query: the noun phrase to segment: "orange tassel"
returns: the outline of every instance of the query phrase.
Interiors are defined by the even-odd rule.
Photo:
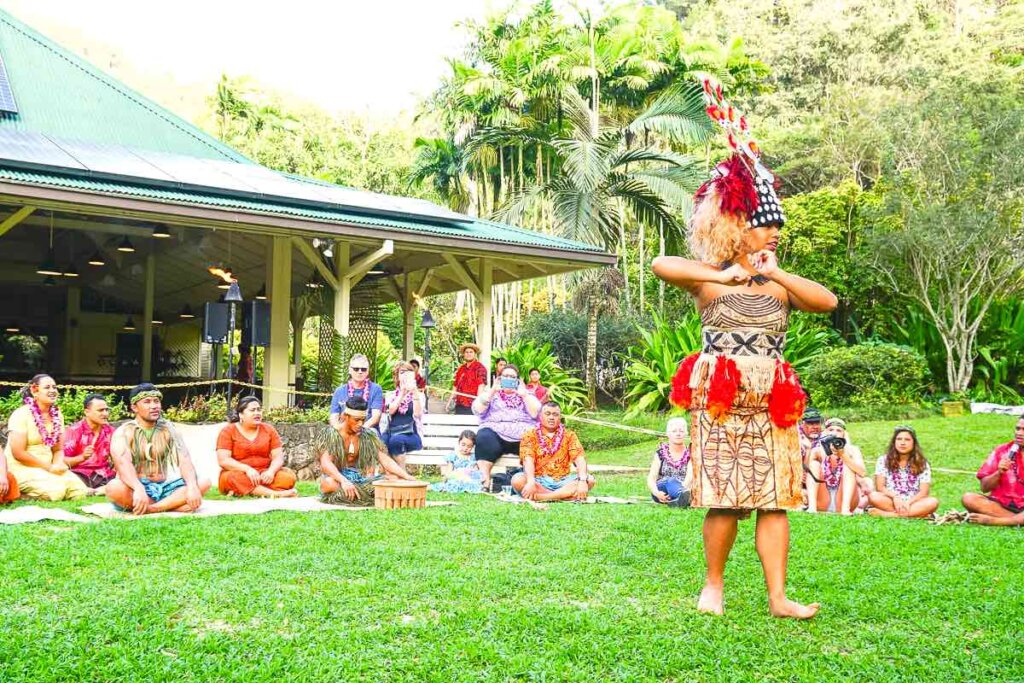
[[[741,376],[735,361],[724,356],[719,356],[716,361],[715,369],[710,379],[707,394],[707,411],[714,420],[721,421],[729,413],[738,391]]]
[[[690,386],[691,375],[695,364],[699,358],[700,353],[695,353],[685,359],[680,364],[671,382],[671,389],[669,400],[672,405],[688,410],[690,409],[692,400],[692,390]]]
[[[775,382],[770,395],[768,408],[772,423],[781,428],[788,428],[796,424],[803,414],[807,403],[807,397],[800,384],[798,378],[789,363],[781,363],[777,365],[778,370]]]

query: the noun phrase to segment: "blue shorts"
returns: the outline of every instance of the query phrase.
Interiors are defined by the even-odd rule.
[[[339,469],[339,473],[350,482],[355,485],[367,484],[379,479],[383,478],[383,475],[364,476],[357,468],[345,468]],[[332,479],[325,474],[321,474],[322,479]]]
[[[171,480],[167,480],[160,482],[155,482],[145,478],[139,478],[143,486],[152,503],[157,503],[167,498],[170,494],[186,485],[185,481],[181,477]],[[115,504],[114,507],[119,510],[125,511],[131,508],[123,508]]]
[[[569,484],[576,482],[579,477],[575,474],[569,474],[564,477],[557,479],[547,475],[541,476],[536,478],[536,482],[542,487],[550,491],[556,491]]]

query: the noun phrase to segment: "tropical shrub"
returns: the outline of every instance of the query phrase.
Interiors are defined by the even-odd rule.
[[[535,313],[526,318],[516,333],[513,342],[533,341],[537,343],[549,343],[558,363],[567,370],[584,373],[587,333],[587,322],[585,314],[570,310],[556,310],[551,312]],[[617,367],[622,361],[620,351],[637,343],[639,339],[636,322],[625,315],[606,315],[599,318],[599,328],[597,356],[603,367],[607,368],[611,364],[612,375],[621,376],[623,368]]]
[[[587,394],[583,381],[562,368],[551,351],[551,343],[539,344],[533,341],[522,341],[513,344],[505,349],[491,353],[493,358],[502,357],[519,369],[523,381],[528,381],[527,374],[531,368],[537,368],[540,372],[542,385],[549,389],[549,398],[558,402],[566,414],[573,414],[579,412],[586,406]]]
[[[979,399],[1003,403],[1019,403],[1024,392],[1024,300],[994,303],[979,334],[978,353],[974,368],[976,383],[972,394]]]
[[[264,411],[263,417],[266,422],[273,424],[286,423],[290,424],[307,423],[327,423],[329,415],[329,405],[323,404],[304,409],[292,407],[280,407],[270,408]]]
[[[804,386],[810,395],[814,404],[820,407],[893,405],[911,405],[920,403],[930,378],[927,362],[923,355],[907,347],[883,343],[866,343],[832,349],[809,362],[802,378]]]
[[[173,422],[192,423],[200,423],[221,422],[227,420],[227,404],[223,393],[219,392],[209,395],[201,394],[185,400],[178,405],[167,407],[164,411],[164,417]]]

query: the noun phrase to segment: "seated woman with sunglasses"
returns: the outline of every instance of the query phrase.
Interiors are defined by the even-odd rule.
[[[405,454],[422,448],[422,427],[421,422],[424,404],[424,395],[417,387],[415,368],[411,363],[400,361],[394,369],[394,378],[396,389],[386,395],[384,403],[388,416],[387,427],[382,436],[383,440],[387,446],[389,455],[401,466],[405,466]]]
[[[878,516],[914,518],[927,517],[938,508],[939,500],[930,494],[931,476],[930,467],[923,454],[913,428],[908,426],[896,426],[886,453],[878,458],[875,471],[875,489],[869,497],[871,507],[869,513]]]
[[[519,378],[519,371],[515,365],[507,364],[490,387],[482,387],[472,405],[473,412],[479,416],[480,420],[475,453],[478,466],[482,474],[484,491],[489,489],[491,468],[502,455],[520,455],[520,442],[525,433],[536,426],[541,407],[540,401],[528,391],[527,387]]]

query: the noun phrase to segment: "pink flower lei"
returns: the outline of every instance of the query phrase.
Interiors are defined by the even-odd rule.
[[[675,469],[679,469],[688,464],[690,457],[690,451],[688,447],[684,448],[684,451],[679,460],[675,461],[671,459],[670,445],[667,441],[659,445],[657,453],[659,459],[668,464]]]
[[[525,410],[525,404],[523,398],[517,393],[506,394],[506,391],[499,391],[497,396],[504,404],[508,408],[514,410]]]
[[[413,392],[408,392],[399,404],[396,412],[404,414],[408,409],[412,402],[413,398]]]
[[[549,440],[544,434],[542,428],[538,430],[538,448],[541,454],[549,457],[554,455],[560,450],[565,434],[565,428],[564,424],[560,424],[554,435]]]
[[[898,467],[889,471],[894,492],[901,496],[908,496],[916,493],[919,488],[918,482],[920,475],[912,473],[908,464],[906,467]]]
[[[839,486],[845,466],[841,458],[833,469],[831,463],[831,457],[826,454],[822,461],[821,473],[826,487],[830,489],[835,489]]]
[[[48,447],[52,449],[59,440],[62,430],[62,417],[56,403],[52,404],[49,409],[49,415],[51,419],[52,431],[47,431],[45,427],[45,423],[38,404],[32,397],[26,397],[23,402],[30,407],[34,422],[40,434],[44,444]]]

